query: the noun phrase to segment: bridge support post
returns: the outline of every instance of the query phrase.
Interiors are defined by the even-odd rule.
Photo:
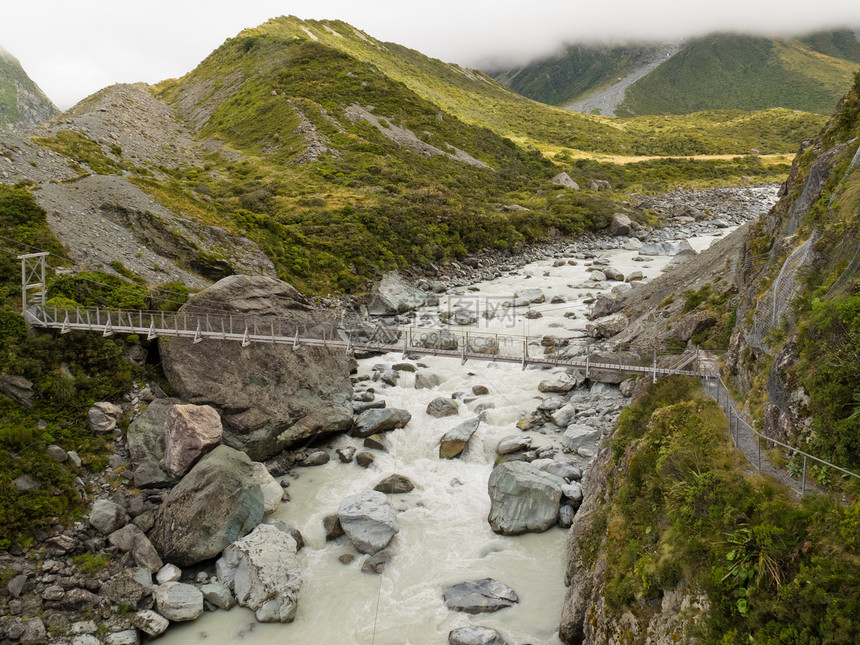
[[[652,384],[656,383],[657,377],[657,368],[656,364],[657,360],[657,351],[656,346],[653,349],[652,372]]]
[[[761,436],[757,434],[756,436],[757,440],[757,469],[761,472]]]
[[[22,313],[28,326],[30,321],[27,311],[30,306],[35,305],[39,307],[44,307],[46,300],[46,258],[49,254],[48,251],[17,256],[21,263],[21,281]]]
[[[807,457],[808,456],[804,455],[803,464],[802,485],[802,489],[801,494],[805,494],[806,483],[807,467]]]

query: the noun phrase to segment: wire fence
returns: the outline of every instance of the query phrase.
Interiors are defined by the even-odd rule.
[[[807,492],[808,473],[810,462],[831,468],[846,475],[860,480],[860,475],[819,458],[759,432],[742,415],[722,378],[717,373],[710,373],[702,379],[706,394],[714,398],[724,411],[729,421],[729,432],[736,448],[745,454],[748,459],[758,471],[768,473],[803,495]],[[798,482],[785,471],[776,467],[767,460],[762,461],[762,450],[769,450],[778,445],[787,450],[789,455],[798,458],[802,457],[802,470],[799,490],[797,486]]]

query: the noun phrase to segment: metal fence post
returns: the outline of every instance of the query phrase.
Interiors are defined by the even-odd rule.
[[[761,472],[761,436],[756,433],[757,443],[757,469]]]
[[[807,469],[807,457],[804,453],[803,465],[802,486],[802,494],[805,494],[806,481]]]

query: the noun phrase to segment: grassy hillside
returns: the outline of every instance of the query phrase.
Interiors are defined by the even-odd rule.
[[[521,95],[550,105],[564,106],[593,91],[605,88],[660,54],[662,49],[659,45],[631,44],[618,46],[604,45],[568,45],[562,54],[532,62],[523,67],[497,70],[488,70],[488,74]]]
[[[617,113],[634,115],[655,114],[681,114],[712,109],[760,110],[777,107],[827,114],[832,113],[838,101],[850,87],[852,74],[858,66],[855,62],[827,55],[809,48],[800,42],[775,40],[760,37],[725,34],[716,34],[691,42],[661,66],[628,88],[625,99]],[[809,37],[830,51],[853,55],[853,50],[840,40]]]
[[[831,31],[817,32],[798,39],[800,43],[812,51],[820,53],[830,57],[839,58],[860,64],[860,41],[855,33],[848,29]]]
[[[745,475],[742,459],[729,443],[726,418],[713,400],[702,394],[700,381],[675,377],[658,382],[621,414],[617,431],[611,441],[614,454],[605,490],[606,501],[591,518],[591,531],[578,546],[590,566],[599,557],[605,562],[602,615],[604,623],[617,625],[630,643],[645,642],[644,624],[661,608],[660,600],[676,592],[705,595],[709,606],[688,629],[687,637],[698,642],[729,644],[754,643],[814,643],[853,644],[860,629],[860,605],[856,591],[860,586],[860,500],[846,506],[837,497],[809,496],[800,504],[793,502],[788,490],[775,481],[759,475]]]
[[[304,21],[292,17],[274,19],[257,28],[246,30],[239,37],[256,36],[313,41],[342,52],[357,60],[367,63],[392,80],[399,81],[418,95],[466,123],[480,125],[517,142],[543,151],[558,146],[581,150],[628,155],[633,147],[641,154],[667,155],[676,154],[744,154],[754,147],[764,151],[759,138],[761,131],[754,135],[750,132],[741,140],[724,138],[720,132],[710,133],[707,118],[704,122],[697,116],[676,120],[656,138],[650,131],[650,125],[632,126],[620,121],[575,113],[527,99],[482,73],[430,58],[418,52],[393,43],[381,42],[341,21]],[[813,115],[790,115],[780,112],[767,116],[777,130],[782,131],[787,120],[806,123],[803,127],[808,136],[814,136],[826,119]],[[795,152],[797,139],[779,141],[779,149],[770,152]],[[700,143],[695,152],[684,147],[689,132],[695,132]]]
[[[20,123],[32,125],[42,122],[60,112],[29,77],[21,66],[19,61],[0,47],[0,125]]]

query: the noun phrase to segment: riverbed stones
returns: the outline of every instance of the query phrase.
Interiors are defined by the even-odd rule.
[[[387,494],[402,494],[410,492],[415,488],[414,484],[408,477],[395,473],[379,482],[374,488],[375,491]]]
[[[108,542],[124,553],[130,552],[137,565],[146,569],[151,573],[156,573],[162,568],[163,563],[152,543],[138,526],[134,524],[128,524],[108,536]]]
[[[170,621],[181,622],[193,620],[199,617],[203,611],[203,595],[198,588],[192,585],[178,582],[170,582],[156,587],[154,594],[156,609],[159,614]]]
[[[626,215],[622,213],[614,213],[610,225],[610,234],[613,236],[627,236],[631,234],[632,223],[631,219]]]
[[[215,557],[229,545],[249,532],[262,521],[264,513],[263,494],[254,476],[254,468],[248,456],[223,444],[203,457],[168,495],[156,514],[154,525],[148,536],[162,557],[182,567]]]
[[[490,628],[479,626],[466,626],[449,631],[448,640],[449,645],[507,645],[506,641],[502,638],[496,630]]]
[[[387,565],[393,558],[389,552],[385,551],[381,551],[373,555],[367,557],[362,564],[361,571],[366,574],[374,574],[378,575],[382,573]]]
[[[88,421],[90,430],[95,434],[106,434],[114,430],[122,413],[121,408],[109,402],[97,402],[87,412]]]
[[[600,439],[602,434],[601,429],[582,424],[573,424],[567,427],[561,438],[563,449],[569,452],[578,451],[583,448],[595,445]]]
[[[427,414],[437,418],[441,418],[458,414],[459,409],[456,402],[450,399],[441,397],[437,397],[428,404],[426,410]]]
[[[349,446],[344,448],[340,448],[335,451],[339,459],[343,463],[350,463],[353,459],[356,453],[356,448],[352,446]]]
[[[162,338],[159,343],[165,373],[173,387],[185,401],[199,405],[210,405],[220,411],[224,431],[223,443],[246,452],[254,461],[268,459],[290,445],[323,434],[347,429],[352,423],[352,385],[348,376],[354,363],[345,350],[307,344],[296,347],[267,343],[252,343],[245,347],[235,341],[210,339],[196,345],[191,338]],[[191,316],[216,309],[233,315],[234,326],[243,326],[246,316],[259,329],[291,334],[296,329],[310,336],[330,335],[332,321],[328,314],[314,308],[312,303],[287,283],[267,276],[232,275],[192,296],[179,312]]]
[[[460,424],[445,433],[440,441],[439,454],[441,458],[451,459],[461,454],[469,441],[480,425],[480,417],[475,417]]]
[[[511,435],[500,440],[495,451],[500,455],[505,455],[526,450],[531,449],[532,441],[531,437],[520,435]]]
[[[130,622],[137,628],[150,637],[156,638],[165,632],[169,625],[169,620],[152,610],[142,610],[133,615]]]
[[[164,584],[168,582],[179,581],[181,577],[182,573],[181,569],[174,564],[168,563],[163,566],[156,574],[156,581],[160,584]]]
[[[217,581],[213,583],[208,583],[200,587],[200,590],[203,595],[205,601],[220,609],[228,610],[236,605],[236,601],[227,585],[221,582]]]
[[[566,404],[553,412],[550,416],[550,420],[556,425],[560,427],[566,427],[576,417],[576,409],[574,405],[570,404]]]
[[[394,536],[399,532],[399,528],[394,510],[384,493],[376,491],[366,491],[346,497],[341,503],[337,513],[344,531],[359,552],[369,554],[374,554],[385,548]]]
[[[230,545],[216,563],[216,568],[218,579],[231,587],[239,605],[253,610],[259,622],[292,622],[296,615],[299,593],[302,583],[302,573],[296,556],[297,542],[288,534],[270,525],[263,524],[257,527],[248,535]]]
[[[586,325],[586,330],[591,337],[596,339],[609,338],[616,335],[625,329],[629,323],[627,316],[622,313],[617,313],[612,315],[606,316]]]
[[[425,301],[426,295],[423,291],[414,287],[404,278],[396,272],[390,272],[385,274],[379,282],[373,285],[371,293],[371,301],[368,307],[368,314],[376,316],[402,314],[423,305]]]
[[[343,527],[342,527],[339,516],[336,514],[325,515],[322,521],[326,541],[332,541],[344,535]]]
[[[566,373],[560,373],[553,376],[540,382],[538,386],[538,390],[544,393],[566,393],[573,389],[577,384],[576,380]]]
[[[117,530],[126,524],[127,517],[124,509],[112,501],[104,499],[97,499],[93,504],[89,517],[89,523],[103,535],[107,535]]]
[[[368,410],[360,414],[356,419],[350,432],[352,436],[362,438],[403,427],[411,420],[411,414],[406,410],[394,408],[384,408],[382,409],[374,409]]]
[[[165,448],[162,469],[174,477],[180,478],[204,455],[221,443],[223,431],[221,420],[216,410],[210,406],[185,405],[173,405],[166,416]]]
[[[444,601],[449,610],[465,612],[469,614],[490,613],[515,605],[519,602],[518,596],[514,590],[505,584],[490,578],[480,579],[444,587],[442,591]]]
[[[488,520],[494,532],[504,535],[516,535],[528,532],[542,532],[556,524],[562,492],[561,487],[563,480],[542,470],[530,463],[519,461],[509,461],[496,466],[491,473],[488,484],[491,507]]]
[[[114,578],[100,592],[115,604],[127,606],[134,609],[143,608],[143,604],[153,593],[153,588],[151,572],[144,568],[124,569],[119,575]]]
[[[138,632],[134,629],[133,629],[107,633],[104,638],[104,645],[139,645],[140,639]],[[74,640],[72,645],[78,645]]]
[[[269,472],[265,465],[259,462],[252,462],[253,474],[253,480],[260,487],[263,499],[264,513],[266,515],[273,513],[279,506],[283,498],[284,491],[280,484]]]
[[[441,379],[438,375],[430,373],[419,373],[416,374],[414,386],[417,389],[431,389],[441,384]]]

